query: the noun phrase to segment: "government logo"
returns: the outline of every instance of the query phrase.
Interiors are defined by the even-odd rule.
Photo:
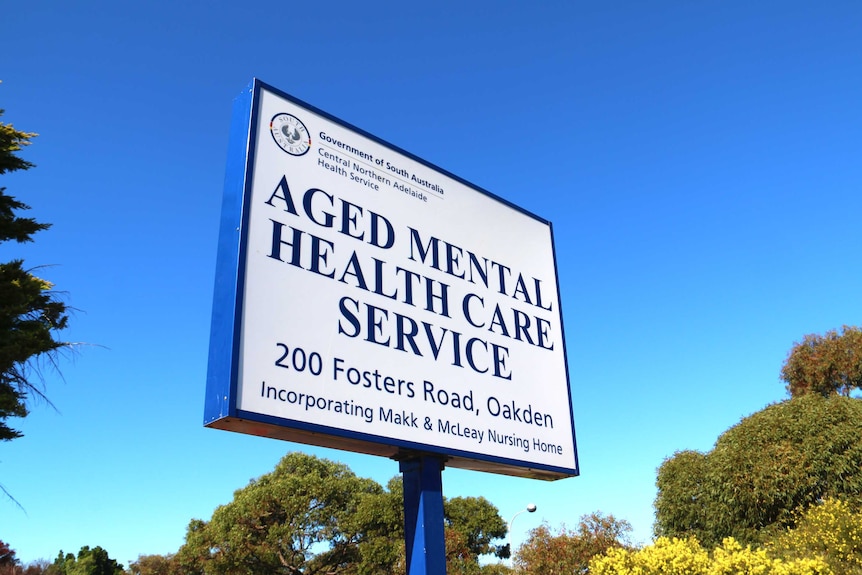
[[[270,122],[270,127],[271,133],[275,141],[280,148],[289,154],[296,156],[300,156],[306,153],[309,149],[311,145],[311,141],[309,133],[305,125],[297,118],[291,114],[283,113],[274,115]]]

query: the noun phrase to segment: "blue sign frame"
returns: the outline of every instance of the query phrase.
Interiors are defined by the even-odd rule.
[[[258,109],[262,91],[270,92],[365,137],[399,154],[410,158],[478,192],[486,195],[548,226],[552,224],[507,201],[366,132],[260,81],[255,78],[234,102],[231,124],[218,245],[204,416],[205,426],[261,436],[400,459],[427,454],[442,458],[448,466],[547,480],[579,475],[567,362],[565,368],[575,466],[569,467],[555,466],[439,446],[289,419],[238,409],[237,403],[244,288],[248,242],[250,189],[259,127]],[[551,233],[551,250],[555,250]]]

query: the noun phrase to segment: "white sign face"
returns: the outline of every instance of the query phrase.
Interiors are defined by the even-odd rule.
[[[439,454],[448,458],[447,465],[551,479],[577,474],[577,459],[551,228],[547,223],[400,150],[256,81],[250,101],[249,158],[243,176],[242,213],[223,215],[222,245],[237,243],[218,257],[238,260],[220,264],[219,281],[224,281],[224,270],[234,270],[236,302],[221,302],[218,285],[215,304],[229,307],[229,323],[214,317],[208,393],[229,403],[207,411],[207,425],[303,442],[392,456],[402,452]],[[229,345],[229,367],[222,356]]]

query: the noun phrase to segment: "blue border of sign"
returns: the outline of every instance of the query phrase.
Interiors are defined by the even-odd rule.
[[[378,436],[276,417],[237,409],[239,346],[242,321],[244,273],[246,261],[250,194],[261,91],[266,90],[420,163],[472,189],[549,226],[558,300],[560,296],[555,244],[551,222],[373,135],[254,78],[233,103],[218,244],[204,415],[204,426],[401,459],[423,454],[442,455],[450,466],[539,479],[557,479],[579,475],[579,468],[565,339],[565,329],[560,308],[561,329],[574,452],[575,468],[551,466]]]

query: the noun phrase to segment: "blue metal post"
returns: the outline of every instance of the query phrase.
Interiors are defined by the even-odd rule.
[[[446,571],[442,482],[443,458],[430,456],[420,456],[399,462],[403,476],[406,555],[408,575],[445,575]]]

